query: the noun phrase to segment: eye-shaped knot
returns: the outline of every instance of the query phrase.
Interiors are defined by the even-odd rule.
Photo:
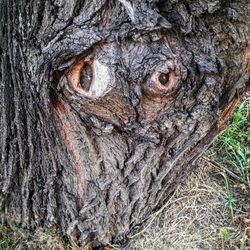
[[[71,87],[78,93],[82,95],[87,95],[91,85],[92,79],[89,78],[91,77],[87,77],[87,82],[86,80],[85,71],[92,76],[92,73],[90,74],[89,71],[92,71],[91,63],[90,61],[86,62],[84,60],[80,60],[73,64],[73,65],[70,69],[68,75],[68,80]]]
[[[164,72],[158,71],[153,75],[152,79],[155,84],[155,87],[159,89],[160,89],[165,92],[167,91],[171,91],[174,86],[176,82],[176,74],[174,70],[169,69],[168,72]]]
[[[79,94],[84,97],[97,98],[102,96],[110,90],[112,86],[112,82],[110,76],[109,70],[107,66],[102,64],[97,60],[92,60],[84,61],[82,58],[73,64],[68,73],[68,81],[70,86]]]
[[[155,72],[144,86],[144,91],[147,95],[156,96],[167,96],[171,94],[179,87],[179,83],[177,73],[172,69],[166,69],[164,70],[158,70]]]
[[[166,86],[168,84],[169,80],[169,73],[160,73],[158,77],[158,80],[160,83],[161,84],[164,86]]]
[[[91,61],[86,61],[88,62],[85,62],[80,72],[79,87],[80,87],[85,91],[89,91],[93,78],[93,74],[92,63]]]

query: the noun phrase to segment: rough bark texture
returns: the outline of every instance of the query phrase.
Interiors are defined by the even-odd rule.
[[[213,139],[225,126],[225,121],[238,100],[249,86],[250,54],[250,5],[248,0],[208,0],[145,0],[54,0],[49,1],[29,0],[0,0],[0,129],[0,205],[3,217],[11,219],[25,227],[59,227],[64,233],[83,244],[88,240],[92,240],[96,246],[122,242],[134,226],[139,224],[159,206],[191,169],[193,161],[209,146]]]

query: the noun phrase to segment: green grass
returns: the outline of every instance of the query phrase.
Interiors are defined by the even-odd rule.
[[[229,169],[237,175],[250,191],[250,97],[244,99],[233,114],[230,121],[230,125],[217,139],[210,150],[213,159]]]
[[[227,201],[227,203],[233,222],[235,218],[235,214],[250,214],[250,97],[246,97],[240,104],[233,113],[230,120],[230,125],[217,139],[209,151],[210,157],[221,166],[223,166],[220,173],[223,178],[226,191],[225,194]]]
[[[235,201],[236,201],[234,197],[233,198],[233,193],[232,193],[229,179],[228,175],[224,172],[221,172],[222,177],[223,176],[225,184],[226,189],[226,193],[227,205],[230,211],[231,218],[234,219],[234,209]]]
[[[232,228],[238,228],[238,224],[234,220],[235,214],[245,215],[250,213],[250,129],[250,97],[244,99],[232,115],[228,129],[223,132],[217,139],[213,145],[209,150],[209,157],[230,171],[237,175],[237,180],[231,178],[227,171],[221,170],[219,174],[221,176],[226,190],[225,195],[230,213],[233,220]],[[39,229],[33,232],[11,225],[5,226],[7,225],[0,224],[0,250],[43,249],[54,249],[58,250],[62,249],[69,250],[82,250],[91,249],[91,247],[87,247],[81,248],[72,242],[70,242],[62,237],[54,231]],[[226,228],[222,227],[218,232],[218,236],[222,243],[222,249],[226,248],[230,243],[232,237],[233,240],[233,234]],[[249,227],[243,226],[241,230],[240,245],[240,250],[247,249],[246,247],[249,243]],[[245,189],[243,193],[234,187],[240,184],[241,189]]]
[[[218,137],[208,152],[210,159],[216,163],[217,167],[220,166],[220,170],[219,173],[222,177],[225,188],[225,196],[232,220],[231,224],[233,228],[237,228],[241,230],[241,235],[243,235],[240,240],[241,243],[240,250],[247,249],[245,245],[249,244],[249,235],[250,201],[250,97],[246,97],[242,101],[233,113],[232,113],[229,127],[220,135]],[[225,245],[231,249],[229,245],[230,234],[227,229],[221,228],[219,232],[219,236],[222,241],[222,249],[226,249]],[[245,223],[244,219],[240,220],[236,218],[247,218],[247,223]]]
[[[218,236],[221,238],[222,242],[222,250],[226,249],[225,248],[225,242],[229,241],[231,237],[230,232],[225,228],[220,228]]]

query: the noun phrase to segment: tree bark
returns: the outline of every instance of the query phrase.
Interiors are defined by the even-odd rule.
[[[250,85],[250,5],[248,0],[218,0],[214,1],[202,0],[133,0],[67,0],[46,1],[32,0],[0,0],[0,129],[0,204],[2,217],[30,228],[43,227],[57,227],[66,235],[82,244],[90,240],[96,246],[123,242],[134,227],[140,224],[156,209],[160,207],[181,180],[190,173],[195,159],[211,144],[215,136],[225,128],[228,116]]]

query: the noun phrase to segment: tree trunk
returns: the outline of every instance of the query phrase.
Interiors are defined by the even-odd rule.
[[[167,199],[178,183],[190,173],[194,161],[211,143],[216,135],[224,129],[228,116],[247,89],[250,77],[250,5],[248,0],[171,0],[167,1],[161,0],[58,0],[54,1],[26,0],[0,0],[0,100],[1,104],[0,111],[0,204],[2,217],[30,228],[43,227],[58,227],[64,234],[84,245],[90,239],[95,246],[122,242],[133,228],[144,220]]]

